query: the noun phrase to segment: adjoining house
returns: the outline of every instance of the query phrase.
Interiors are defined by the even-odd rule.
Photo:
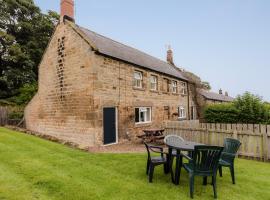
[[[201,120],[203,120],[203,108],[208,105],[210,104],[214,104],[227,103],[234,101],[234,98],[229,96],[227,91],[224,95],[221,89],[220,88],[219,93],[216,93],[205,89],[197,88],[196,90],[196,94],[197,112],[197,118]]]
[[[171,49],[167,53],[167,63],[138,50],[115,41],[75,24],[74,19],[74,0],[61,0],[61,19],[55,30],[39,66],[39,85],[38,92],[25,109],[25,119],[27,129],[38,132],[47,134],[85,146],[113,144],[127,139],[134,140],[143,129],[162,126],[162,120],[182,120],[191,119],[191,108],[196,107],[189,90],[189,82],[182,72],[173,66],[173,57]]]
[[[200,99],[204,105],[209,104],[221,103],[230,102],[234,101],[234,98],[229,96],[227,91],[224,95],[222,91],[220,88],[219,93],[217,93],[203,89],[197,89],[197,92]]]

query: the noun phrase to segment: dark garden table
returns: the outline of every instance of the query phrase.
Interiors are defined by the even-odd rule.
[[[181,169],[183,161],[183,156],[181,155],[181,151],[186,151],[192,154],[193,150],[194,152],[194,147],[197,145],[202,145],[204,144],[188,141],[169,141],[165,143],[168,147],[169,152],[168,161],[169,167],[171,174],[172,181],[175,185],[179,185]],[[174,174],[172,169],[173,167],[173,158],[172,151],[175,150],[176,150],[176,159],[175,174]]]

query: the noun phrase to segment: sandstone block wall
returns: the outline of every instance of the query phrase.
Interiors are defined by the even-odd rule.
[[[136,66],[95,53],[87,42],[78,34],[74,30],[71,26],[61,23],[57,28],[45,53],[39,68],[39,85],[38,92],[26,108],[25,113],[26,125],[29,130],[50,135],[85,146],[103,145],[103,107],[116,107],[118,112],[118,137],[120,142],[126,139],[135,140],[137,135],[142,133],[143,129],[161,127],[163,120],[171,119],[176,120],[178,117],[178,106],[184,106],[188,120],[188,111],[194,103],[190,100],[188,104],[188,95],[183,95],[179,94],[180,88],[180,80],[155,72],[140,68]],[[135,107],[152,107],[152,122],[145,124],[135,124]],[[177,81],[178,85],[178,94],[174,94],[163,91],[163,78]],[[135,89],[133,86],[133,75],[135,70],[140,70],[143,74],[143,89]],[[158,91],[150,91],[150,82],[149,78],[152,73],[158,77]]]
[[[97,77],[94,86],[94,100],[97,113],[97,118],[99,127],[98,134],[102,136],[103,132],[102,122],[103,116],[103,107],[117,107],[118,111],[118,132],[120,141],[123,139],[135,140],[137,135],[142,134],[142,129],[153,128],[160,128],[163,120],[174,119],[175,121],[178,117],[178,107],[181,106],[185,107],[188,119],[188,95],[179,95],[180,87],[180,81],[162,74],[144,69],[138,67],[127,63],[99,55],[96,55],[96,66],[100,67],[95,68]],[[144,124],[135,124],[135,107],[152,107],[152,122]],[[163,87],[163,81],[164,77],[178,82],[178,93],[176,94],[164,92]],[[133,87],[133,75],[135,70],[139,71],[143,73],[143,89],[137,89]],[[150,91],[150,77],[152,74],[158,76],[158,91]]]
[[[38,92],[26,108],[25,111],[26,126],[30,130],[51,135],[87,146],[95,145],[96,141],[95,121],[90,117],[94,111],[93,84],[93,74],[92,70],[93,66],[93,53],[89,45],[69,26],[62,23],[57,28],[45,53],[39,68],[39,85]]]

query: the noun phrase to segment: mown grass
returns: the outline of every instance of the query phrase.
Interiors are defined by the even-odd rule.
[[[161,168],[157,168],[154,175],[154,182],[150,185],[145,174],[145,154],[93,154],[72,149],[65,146],[3,128],[0,128],[0,199],[22,200],[41,199],[41,200],[54,199],[74,200],[81,199],[104,199],[108,200],[135,199],[142,200],[165,199],[189,199],[188,174],[182,169],[181,183],[178,187],[171,183],[169,175],[164,175]],[[218,198],[232,200],[246,199],[248,200],[261,199],[270,200],[270,164],[247,160],[237,159],[236,166],[237,184],[232,186],[228,170],[224,170],[224,178],[218,178]],[[195,199],[213,199],[212,185],[202,186],[202,180],[197,178],[195,185]]]

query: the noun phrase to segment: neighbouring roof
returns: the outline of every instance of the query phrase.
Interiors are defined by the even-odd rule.
[[[86,36],[97,49],[98,52],[102,54],[134,64],[148,69],[178,78],[184,80],[188,80],[183,74],[181,71],[176,69],[171,65],[166,62],[154,57],[147,54],[134,48],[128,46],[113,40],[96,33],[85,28],[81,27],[77,25],[77,26]]]
[[[202,89],[198,89],[197,92],[207,99],[209,100],[213,100],[227,102],[231,102],[235,99],[233,97],[222,95],[224,94],[220,94],[213,92]]]

